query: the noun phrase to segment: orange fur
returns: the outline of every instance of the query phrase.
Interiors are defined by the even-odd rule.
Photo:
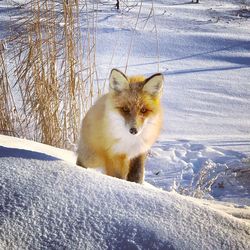
[[[146,78],[144,76],[138,75],[137,76],[133,76],[129,77],[128,78],[130,84],[139,83],[140,83],[144,82]]]

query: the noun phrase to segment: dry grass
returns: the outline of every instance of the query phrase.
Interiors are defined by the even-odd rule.
[[[15,127],[14,129],[15,123],[14,114],[16,110],[14,105],[13,98],[10,88],[5,60],[5,47],[3,42],[0,42],[0,133],[10,135],[14,135],[15,133]]]
[[[91,104],[95,92],[99,92],[99,88],[95,89],[94,85],[95,65],[95,43],[94,36],[88,32],[82,34],[80,27],[80,20],[79,13],[84,10],[87,14],[86,4],[81,11],[77,0],[60,2],[53,0],[33,0],[26,6],[30,10],[29,14],[17,20],[18,26],[14,28],[16,36],[11,38],[12,44],[16,45],[11,49],[11,60],[14,65],[9,69],[6,68],[3,52],[1,51],[0,71],[3,76],[1,79],[1,92],[0,113],[1,117],[0,132],[4,132],[59,147],[71,149],[77,140],[80,123],[82,117]],[[12,87],[10,83],[8,75],[12,75],[12,82],[15,81],[14,88],[18,93],[18,100],[14,100],[11,91]],[[20,119],[19,125],[13,118],[14,112]],[[95,25],[94,19],[87,25]],[[15,102],[18,102],[18,108],[15,108]],[[86,41],[84,45],[82,41]]]

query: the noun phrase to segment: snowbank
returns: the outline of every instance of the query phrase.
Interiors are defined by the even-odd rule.
[[[91,16],[91,9],[95,15],[96,28],[87,30],[96,39],[96,74],[98,79],[98,85],[105,89],[108,85],[107,79],[112,67],[118,68],[124,71],[127,64],[127,74],[143,74],[150,75],[158,71],[164,73],[166,79],[162,98],[165,115],[164,127],[158,142],[151,151],[152,156],[148,159],[146,169],[146,179],[149,183],[166,190],[174,189],[185,194],[232,202],[242,205],[250,205],[250,118],[249,114],[250,100],[249,88],[250,70],[250,45],[249,40],[250,34],[249,1],[227,0],[218,0],[202,1],[198,4],[191,4],[191,0],[153,0],[143,0],[142,5],[132,1],[119,12],[114,9],[115,0],[96,4],[96,1],[84,6],[80,20],[82,32],[86,32],[86,16],[84,12],[87,8]],[[0,38],[4,39],[12,30],[15,19],[29,12],[28,8],[19,8],[18,4],[26,3],[22,0],[14,1],[4,0],[0,2]],[[50,148],[50,155],[75,162],[73,154],[63,151],[54,150]],[[11,51],[11,43],[6,45]]]
[[[56,149],[50,154],[52,147],[40,144],[42,149],[39,151],[39,144],[4,136],[0,136],[0,231],[0,245],[5,249],[22,249],[26,248],[39,249],[230,249],[249,249],[250,228],[249,224],[222,211],[206,205],[207,201],[185,197],[172,192],[171,193],[106,176],[95,172],[83,169],[60,159],[56,156]],[[57,156],[61,156],[61,151],[59,150]],[[22,147],[20,141],[24,142]]]

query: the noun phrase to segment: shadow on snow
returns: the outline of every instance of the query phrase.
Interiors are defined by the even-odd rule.
[[[57,158],[43,153],[33,151],[22,149],[15,148],[11,148],[0,146],[0,158],[3,157],[10,157],[28,159],[32,159],[39,160],[50,161],[61,160]]]

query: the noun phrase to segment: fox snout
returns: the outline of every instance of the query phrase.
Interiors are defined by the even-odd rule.
[[[127,117],[127,122],[125,119],[125,125],[127,128],[129,133],[133,135],[137,135],[141,133],[143,129],[145,120],[140,118],[140,117],[137,116],[139,115],[135,115],[135,117],[129,116],[131,117]]]
[[[125,124],[127,125],[125,125],[128,130],[128,132],[132,135],[138,135],[142,133],[140,132],[142,132],[144,128],[146,123],[147,123],[147,119],[139,119],[135,120],[131,121],[133,122],[129,121]]]

